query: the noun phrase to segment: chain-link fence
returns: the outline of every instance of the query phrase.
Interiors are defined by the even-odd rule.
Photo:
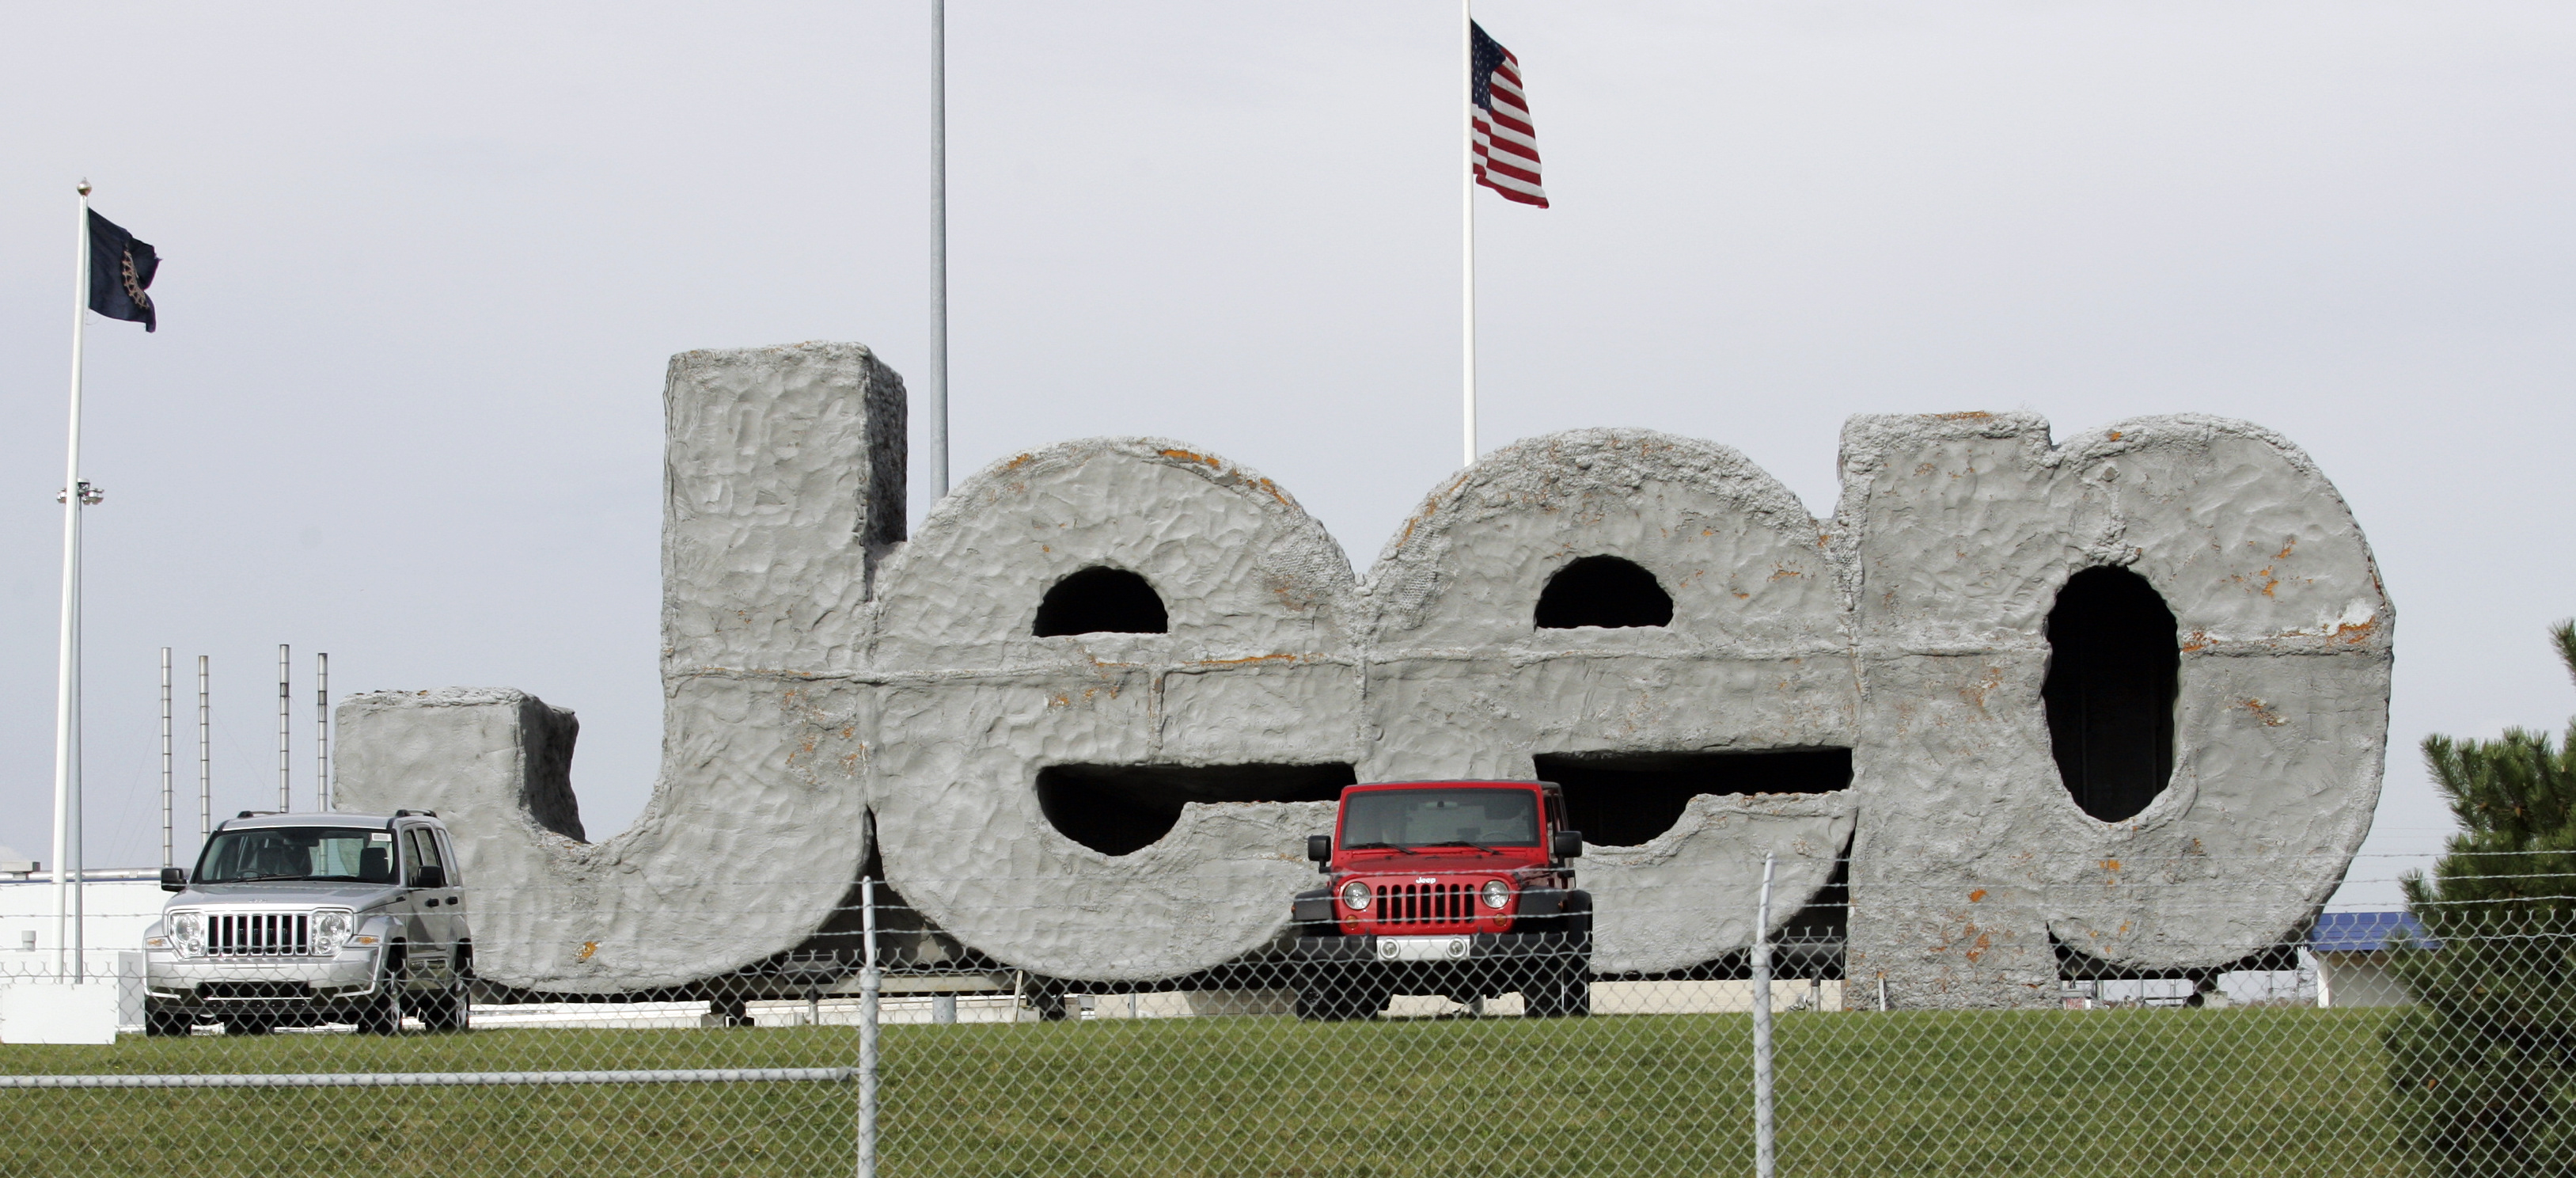
[[[1771,917],[1766,944],[1675,972],[1618,975],[1593,969],[1591,914],[1569,904],[1503,934],[1454,930],[1486,901],[1473,880],[1434,877],[1417,892],[1373,896],[1379,916],[1423,931],[1350,935],[1343,910],[1305,911],[1268,948],[1193,975],[1108,981],[1042,976],[980,954],[872,885],[825,935],[733,973],[654,991],[587,995],[512,989],[477,975],[471,923],[507,909],[512,897],[480,894],[447,914],[409,902],[395,922],[276,902],[137,913],[153,943],[92,949],[86,989],[115,995],[114,1043],[0,1045],[0,1174],[887,1175],[1887,1174],[2576,1173],[2576,997],[2576,933],[2543,902],[2465,906],[2461,912],[2337,911],[2263,939],[2161,944],[2209,964],[2145,970],[2043,941],[2056,965],[2007,1003],[1925,988],[1921,974],[1858,968],[1849,931],[1870,914],[1867,890]],[[58,997],[56,955],[25,950],[1,957],[0,1038],[24,1039]],[[2533,876],[2518,896],[2566,896],[2569,880]]]

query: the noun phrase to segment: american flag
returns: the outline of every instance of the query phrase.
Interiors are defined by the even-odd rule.
[[[1547,208],[1549,202],[1541,185],[1540,163],[1516,57],[1471,21],[1472,55],[1471,82],[1473,172],[1477,182],[1516,202]]]

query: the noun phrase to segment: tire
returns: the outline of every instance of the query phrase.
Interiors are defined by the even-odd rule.
[[[467,985],[461,979],[454,982],[446,989],[419,1004],[416,1009],[425,1029],[436,1032],[462,1032],[470,1029],[471,1009]]]
[[[1294,1007],[1296,1017],[1304,1021],[1333,1021],[1343,1017],[1340,1012],[1346,1004],[1341,986],[1319,979],[1310,979],[1297,989]]]
[[[1589,956],[1592,942],[1592,907],[1590,893],[1577,890],[1569,895],[1565,913],[1559,920],[1560,945],[1555,954],[1537,964],[1523,992],[1526,1017],[1587,1017],[1591,1012]]]
[[[395,1035],[401,1032],[408,1002],[408,970],[401,945],[397,944],[389,949],[387,962],[379,981],[378,990],[359,1011],[356,1026],[360,1034]]]
[[[426,1029],[433,1031],[462,1033],[471,1030],[471,959],[469,946],[458,946],[453,976],[447,989],[423,1005],[420,1016]]]
[[[1569,952],[1564,955],[1543,960],[1533,965],[1522,986],[1524,1016],[1534,1018],[1576,1017],[1589,1015],[1591,1009],[1589,953]]]
[[[196,1020],[185,1012],[152,1010],[147,1012],[145,1022],[145,1034],[149,1037],[163,1037],[186,1036],[192,1033]]]
[[[1560,972],[1551,968],[1532,977],[1523,987],[1523,1015],[1530,1018],[1549,1018],[1562,1017],[1571,1012],[1567,1009],[1569,992]]]
[[[1336,972],[1324,972],[1311,977],[1298,989],[1295,1007],[1298,1018],[1309,1021],[1339,1021],[1371,1019],[1384,1010],[1392,993],[1383,987]]]

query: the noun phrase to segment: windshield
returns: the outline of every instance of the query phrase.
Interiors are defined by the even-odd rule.
[[[1377,847],[1414,848],[1435,846],[1534,847],[1539,845],[1538,795],[1535,790],[1499,788],[1360,791],[1348,795],[1343,806],[1342,846],[1354,849]]]
[[[280,880],[303,880],[389,884],[394,881],[393,840],[390,831],[353,828],[319,827],[272,827],[220,832],[213,836],[201,858],[193,883],[212,884]]]

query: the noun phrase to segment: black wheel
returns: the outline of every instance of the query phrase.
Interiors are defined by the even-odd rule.
[[[1544,969],[1534,973],[1522,984],[1523,1016],[1531,1018],[1562,1017],[1565,987],[1554,969]]]
[[[153,1010],[147,1012],[145,1023],[145,1034],[150,1037],[183,1036],[191,1034],[195,1024],[193,1017],[183,1012]]]
[[[392,1035],[400,1033],[408,1002],[408,969],[401,944],[389,948],[376,992],[358,1012],[357,1031],[367,1034]]]
[[[470,1030],[471,1018],[471,946],[460,945],[456,951],[453,976],[447,989],[422,1004],[421,1017],[426,1028],[434,1031],[459,1032]]]
[[[1532,967],[1521,988],[1525,1016],[1536,1018],[1583,1016],[1590,1014],[1590,980],[1588,955],[1570,954],[1543,960]]]
[[[1040,1020],[1045,1022],[1064,1021],[1069,1017],[1064,992],[1051,988],[1045,988],[1031,994],[1030,1001]]]
[[[1591,1012],[1591,993],[1588,959],[1577,959],[1561,982],[1562,988],[1561,1006],[1563,1015],[1574,1017],[1587,1017]]]
[[[417,1008],[424,1027],[430,1031],[459,1032],[470,1029],[471,1007],[467,983],[458,978],[445,989],[419,1003]]]
[[[1523,983],[1524,1014],[1529,1017],[1587,1017],[1591,1009],[1589,956],[1592,940],[1592,907],[1589,892],[1575,891],[1568,895],[1565,913],[1556,920],[1551,954],[1532,963]]]
[[[1310,979],[1297,989],[1294,1007],[1296,1016],[1304,1021],[1329,1021],[1345,1017],[1340,1012],[1346,1004],[1343,987],[1320,979]]]
[[[1323,971],[1307,978],[1298,990],[1295,1007],[1298,1018],[1310,1021],[1338,1021],[1373,1018],[1385,1009],[1391,993],[1383,987],[1338,971]]]

